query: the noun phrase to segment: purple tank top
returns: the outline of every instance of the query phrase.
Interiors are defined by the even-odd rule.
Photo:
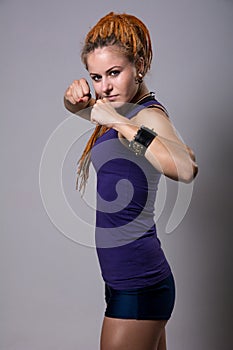
[[[96,227],[95,233],[97,253],[104,281],[113,288],[120,289],[138,288],[155,284],[168,276],[171,272],[169,265],[161,248],[160,242],[157,236],[154,218],[154,206],[160,174],[144,157],[138,157],[119,141],[117,131],[110,129],[98,138],[91,152],[91,159],[97,174],[97,194]],[[152,96],[142,101],[140,105],[136,105],[125,117],[130,118],[136,114],[140,109],[154,105],[156,107],[164,109],[162,105]]]

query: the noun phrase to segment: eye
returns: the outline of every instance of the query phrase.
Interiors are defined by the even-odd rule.
[[[90,77],[92,78],[91,79],[95,81],[96,82],[100,81],[101,80],[101,76],[99,75],[94,75]]]
[[[116,76],[120,74],[120,71],[118,70],[113,70],[109,73],[111,77],[112,76]]]

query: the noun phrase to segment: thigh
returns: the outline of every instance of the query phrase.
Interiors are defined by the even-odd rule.
[[[161,334],[157,348],[157,350],[165,350],[167,349],[166,344],[166,335],[165,328],[164,328]]]
[[[156,350],[158,346],[160,339],[163,334],[165,325],[167,321],[165,320],[136,320],[120,319],[105,317],[103,323],[101,338],[101,350]]]

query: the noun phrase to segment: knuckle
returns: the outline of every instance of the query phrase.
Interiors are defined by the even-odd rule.
[[[83,78],[81,78],[80,81],[80,83],[86,83],[86,80]]]

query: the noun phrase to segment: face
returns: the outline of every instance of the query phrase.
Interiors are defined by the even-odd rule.
[[[136,82],[135,79],[137,75],[137,71],[135,65],[129,61],[127,57],[121,52],[117,46],[106,46],[108,47],[98,48],[87,55],[87,66],[98,99],[99,98],[107,98],[110,102],[114,102],[114,107],[119,107],[127,102],[131,102],[138,91],[139,86]]]

